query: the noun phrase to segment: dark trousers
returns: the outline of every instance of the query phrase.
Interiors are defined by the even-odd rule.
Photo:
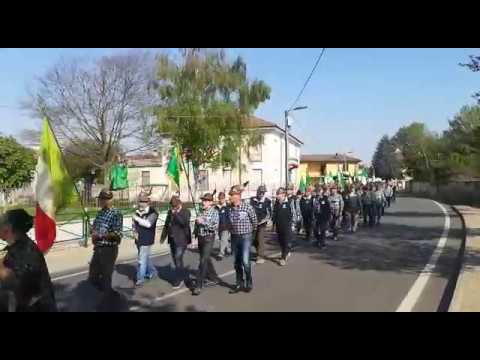
[[[246,285],[251,287],[253,283],[252,277],[252,273],[250,261],[250,249],[252,242],[252,234],[251,233],[247,234],[232,234],[231,240],[232,244],[232,250],[234,258],[234,265],[236,273],[236,286],[244,286],[244,276],[245,274]]]
[[[198,271],[197,276],[197,287],[202,288],[206,278],[213,281],[218,279],[218,276],[214,267],[211,255],[215,239],[215,235],[210,235],[208,236],[198,238],[198,247],[200,255],[200,259]]]
[[[303,218],[303,222],[304,228],[306,235],[306,239],[309,240],[311,239],[313,230],[313,220],[311,217],[305,216]]]
[[[281,248],[281,258],[285,260],[287,256],[287,255],[291,250],[291,245],[293,234],[293,233],[290,227],[286,226],[285,228],[281,228],[277,229],[278,240]]]
[[[382,216],[384,215],[384,206],[381,204],[376,204],[374,205],[375,209],[374,211],[375,215],[375,218],[376,224],[379,224]]]
[[[317,241],[319,245],[325,245],[326,233],[328,229],[329,225],[329,219],[318,218],[316,222],[315,235]]]
[[[390,197],[386,197],[387,204],[387,208],[389,208],[391,206],[391,202],[392,198]]]
[[[257,253],[257,257],[265,257],[265,252],[264,254],[265,248],[265,233],[267,225],[267,223],[263,223],[265,224],[258,225],[257,230],[255,234],[254,246],[255,246]]]
[[[187,245],[177,245],[172,241],[170,244],[171,254],[174,265],[176,270],[175,273],[175,282],[178,283],[187,279],[186,271],[184,265],[183,257],[187,247]]]
[[[112,290],[112,277],[116,260],[118,255],[118,246],[98,246],[94,248],[93,255],[90,263],[89,274],[89,280],[99,291],[106,292]]]
[[[342,217],[341,214],[333,214],[331,219],[330,226],[333,233],[333,237],[335,238],[338,237],[339,230],[341,226]]]

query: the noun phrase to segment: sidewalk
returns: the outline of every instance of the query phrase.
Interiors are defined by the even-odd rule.
[[[466,233],[465,250],[463,259],[453,298],[449,310],[451,312],[480,312],[480,209],[467,206],[454,206],[461,214],[465,222]]]
[[[47,265],[52,278],[68,273],[73,273],[87,270],[93,253],[93,247],[91,243],[89,243],[88,247],[72,246],[59,249],[52,249],[46,256]],[[137,249],[132,238],[125,235],[119,247],[119,253],[117,263],[122,261],[133,260],[137,257]],[[170,250],[168,243],[161,244],[157,240],[152,248],[152,255],[168,254]]]

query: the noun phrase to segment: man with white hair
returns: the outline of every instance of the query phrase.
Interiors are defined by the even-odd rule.
[[[138,267],[136,281],[136,286],[142,286],[145,280],[149,280],[159,275],[151,260],[151,248],[154,243],[156,231],[156,226],[158,218],[158,213],[150,204],[150,199],[148,195],[141,193],[138,199],[138,208],[133,218],[133,229],[136,235],[135,241],[138,251]]]

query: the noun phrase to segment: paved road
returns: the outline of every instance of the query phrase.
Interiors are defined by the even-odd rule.
[[[152,281],[142,288],[134,289],[135,262],[117,265],[114,280],[115,287],[123,296],[113,301],[106,310],[117,311],[396,311],[402,303],[410,311],[437,311],[452,272],[462,237],[462,226],[460,218],[446,205],[449,221],[440,207],[429,199],[400,198],[387,212],[380,226],[373,228],[362,228],[354,235],[344,234],[339,242],[330,242],[325,250],[321,251],[307,244],[301,239],[287,266],[279,267],[275,258],[262,265],[254,266],[254,289],[252,293],[228,294],[228,288],[221,286],[206,289],[199,297],[193,297],[187,289],[173,291],[169,283],[172,277],[170,256],[161,256],[154,259],[161,278]],[[88,311],[92,309],[97,295],[85,280],[84,274],[55,282],[57,298],[62,310],[67,311],[83,310]],[[218,273],[224,275],[225,282],[233,284],[234,276],[231,257],[215,263]],[[444,245],[434,268],[422,273],[437,247]],[[267,250],[271,255],[278,252],[274,234],[269,234]],[[191,252],[186,255],[186,261],[194,271],[198,261],[198,254]],[[440,241],[447,221],[450,225],[446,242]]]

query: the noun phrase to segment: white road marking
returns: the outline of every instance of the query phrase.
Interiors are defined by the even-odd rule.
[[[90,272],[87,270],[86,270],[78,272],[64,275],[53,278],[52,279],[53,282],[81,275],[87,274]],[[129,259],[131,260],[127,260],[116,263],[116,265],[127,264],[137,262],[137,259]],[[168,253],[159,253],[157,254],[152,254],[152,258],[160,257],[161,256],[168,255]]]
[[[396,312],[411,312],[421,296],[424,289],[429,280],[441,254],[446,244],[450,227],[450,217],[446,208],[441,204],[435,201],[433,201],[443,212],[445,216],[444,228],[440,239],[434,251],[424,269],[423,269],[398,308],[397,308]]]
[[[165,300],[190,291],[190,289],[186,287],[170,293],[156,298],[152,301],[151,300],[150,305],[154,304],[155,303],[160,302]],[[235,274],[235,270],[231,270],[229,271],[224,273],[220,275],[219,274],[219,278],[223,278]],[[142,307],[137,306],[133,306],[128,309],[131,311],[136,311],[140,309]],[[281,251],[277,253],[269,255],[269,257],[277,257],[281,255]],[[256,264],[252,262],[252,267],[256,266]]]

